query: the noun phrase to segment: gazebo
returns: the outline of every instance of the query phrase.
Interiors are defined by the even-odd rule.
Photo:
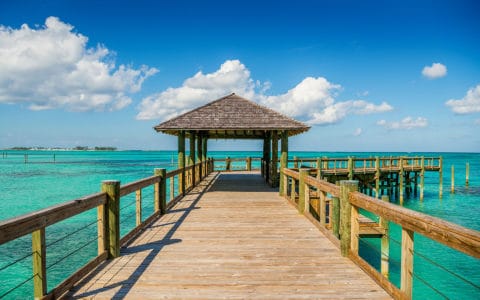
[[[190,138],[190,146],[189,165],[195,164],[196,161],[205,161],[207,157],[207,147],[208,139],[263,139],[263,160],[266,166],[265,175],[267,181],[274,187],[283,184],[276,175],[278,171],[278,141],[281,140],[281,149],[280,168],[286,167],[288,159],[288,137],[308,131],[310,127],[289,117],[232,93],[226,96],[166,121],[154,127],[157,132],[178,136],[178,164],[179,168],[185,167],[185,138]],[[268,174],[275,174],[273,177]]]

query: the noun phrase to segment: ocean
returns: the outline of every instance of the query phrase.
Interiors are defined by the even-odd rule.
[[[119,180],[124,184],[153,175],[154,168],[176,169],[176,152],[171,151],[0,151],[0,220],[4,220],[100,191],[101,180]],[[426,172],[424,201],[419,201],[418,197],[407,198],[404,202],[405,207],[447,220],[471,229],[480,230],[480,153],[402,153],[290,152],[288,157],[362,157],[407,155],[412,156],[442,156],[444,165],[443,178],[443,198],[438,198],[438,172]],[[436,243],[416,233],[415,238],[414,279],[414,299],[435,299],[450,298],[477,299],[480,294],[480,261]],[[96,255],[96,211],[92,210],[47,228],[47,259],[48,289],[51,289]],[[32,299],[31,258],[31,239],[29,235],[0,246],[0,298],[11,299]],[[390,278],[395,284],[399,285],[400,227],[391,224],[390,257]],[[134,195],[122,198],[122,235],[134,227],[135,217]],[[379,264],[378,253],[380,247],[378,239],[361,239],[360,254],[378,268]],[[219,158],[232,157],[261,157],[261,152],[209,152],[209,157]],[[143,190],[144,203],[143,215],[147,216],[153,212],[153,189]],[[455,166],[455,193],[450,193],[450,167]],[[465,185],[466,162],[470,165],[469,187]]]

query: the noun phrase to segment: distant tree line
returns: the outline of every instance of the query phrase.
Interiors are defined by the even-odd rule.
[[[102,151],[116,151],[117,149],[116,147],[104,146],[97,146],[93,148],[91,148],[87,146],[77,146],[73,148],[61,148],[57,147],[53,148],[43,147],[14,147],[6,149],[8,150],[18,150],[22,151],[33,150],[59,150],[57,149],[66,150],[70,150],[85,151],[89,150]]]

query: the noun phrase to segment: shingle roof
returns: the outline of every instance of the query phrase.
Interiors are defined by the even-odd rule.
[[[229,95],[221,98],[155,126],[154,129],[159,132],[176,135],[182,130],[187,132],[192,131],[205,133],[211,138],[263,138],[266,132],[275,130],[284,131],[288,131],[290,136],[307,131],[310,127],[303,123],[295,120],[275,111],[265,107],[232,93]]]

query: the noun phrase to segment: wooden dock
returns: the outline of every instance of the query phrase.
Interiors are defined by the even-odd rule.
[[[67,298],[124,299],[166,298],[199,299],[322,299],[346,298],[365,299],[386,299],[391,297],[353,262],[340,254],[339,249],[286,200],[278,195],[278,190],[268,187],[259,174],[250,172],[233,172],[229,173],[212,173],[163,216],[149,227],[127,246],[121,249],[121,257],[105,262],[82,280],[67,294]]]

